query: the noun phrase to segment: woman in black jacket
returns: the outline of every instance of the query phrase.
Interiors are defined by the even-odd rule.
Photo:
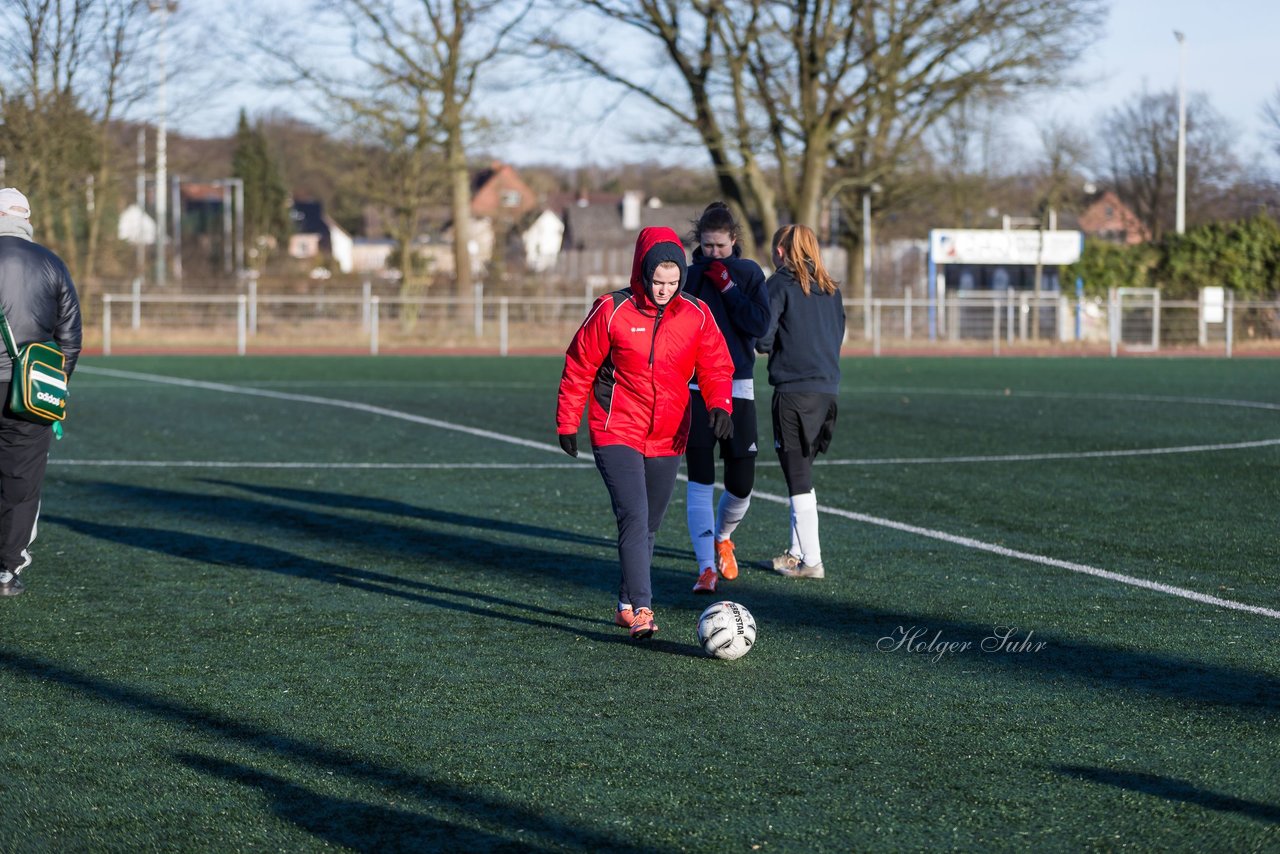
[[[787,225],[778,230],[773,239],[773,259],[778,271],[767,281],[771,309],[768,329],[756,344],[759,352],[768,354],[768,378],[773,390],[771,411],[775,446],[790,495],[791,540],[789,548],[764,566],[789,577],[822,578],[824,574],[818,531],[817,501],[812,482],[812,466],[818,454],[827,450],[835,427],[840,376],[839,357],[846,327],[841,291],[823,266],[815,234],[805,225]]]
[[[709,429],[703,401],[695,383],[691,383],[691,428],[685,456],[688,474],[687,499],[687,523],[698,567],[694,593],[714,593],[720,576],[731,581],[739,574],[731,536],[747,512],[754,483],[758,433],[754,391],[755,340],[768,329],[769,305],[764,273],[756,261],[743,257],[738,242],[740,227],[724,202],[715,202],[707,207],[694,225],[692,259],[686,291],[704,301],[724,336],[733,364],[733,437],[718,440]],[[718,502],[713,501],[716,467],[714,455],[718,446],[724,466],[724,490]]]

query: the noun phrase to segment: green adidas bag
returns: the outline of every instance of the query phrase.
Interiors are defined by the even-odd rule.
[[[31,343],[20,348],[14,361],[14,376],[10,386],[9,406],[12,413],[18,418],[37,423],[50,424],[64,420],[66,416],[67,380],[64,369],[65,356],[56,343],[51,342]]]
[[[67,400],[67,376],[65,372],[65,355],[55,341],[35,342],[17,348],[7,321],[0,310],[0,335],[4,340],[5,347],[14,362],[8,405],[13,415],[23,420],[41,424],[57,424],[65,419]]]

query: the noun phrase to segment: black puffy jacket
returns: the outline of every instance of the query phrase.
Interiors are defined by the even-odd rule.
[[[65,354],[67,375],[72,373],[82,347],[82,322],[78,297],[69,272],[59,257],[45,247],[18,236],[0,236],[0,304],[18,346],[37,341],[55,341]],[[12,360],[0,352],[0,381],[8,383],[12,376]]]

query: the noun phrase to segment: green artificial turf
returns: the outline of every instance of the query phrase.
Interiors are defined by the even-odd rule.
[[[802,582],[747,568],[718,595],[747,605],[760,625],[756,649],[735,663],[702,658],[693,638],[697,614],[712,600],[689,593],[695,574],[679,484],[657,545],[654,574],[658,637],[636,644],[610,622],[618,575],[607,495],[588,455],[571,461],[555,447],[554,400],[560,365],[556,358],[87,358],[73,383],[66,439],[54,446],[26,594],[0,602],[0,850],[412,850],[831,851],[970,849],[1275,850],[1280,844],[1279,531],[1280,441],[1280,362],[1258,360],[846,359],[836,440],[815,474],[827,579]],[[754,504],[734,540],[744,565],[787,546],[785,486],[774,458],[761,454]],[[769,445],[768,389],[759,370],[762,445]],[[1166,586],[1162,591],[1063,567],[1057,562]],[[1180,591],[1266,610],[1261,614],[1175,595]]]

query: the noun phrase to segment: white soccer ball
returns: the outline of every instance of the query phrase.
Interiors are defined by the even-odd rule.
[[[728,660],[740,658],[750,651],[755,642],[757,631],[754,618],[744,606],[730,601],[720,601],[706,608],[699,617],[697,628],[698,642],[705,653],[713,657]]]

